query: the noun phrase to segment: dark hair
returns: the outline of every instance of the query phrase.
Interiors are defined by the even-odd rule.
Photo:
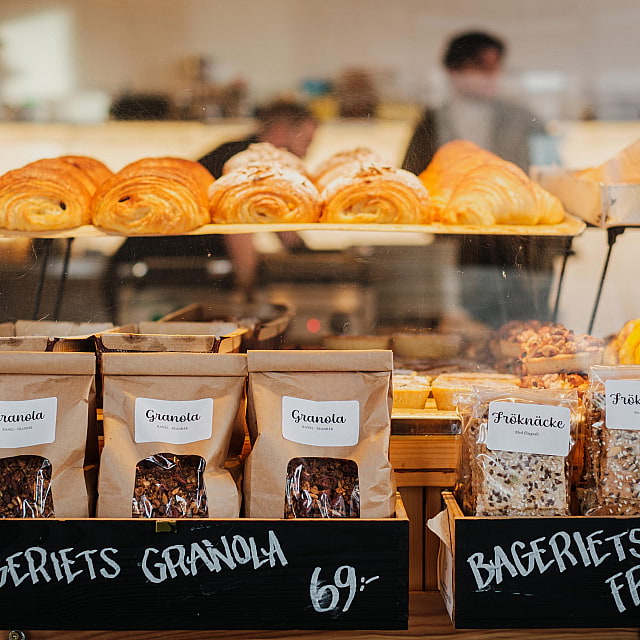
[[[481,53],[487,49],[496,49],[501,57],[505,54],[506,46],[502,40],[487,33],[473,31],[460,34],[452,38],[446,46],[443,58],[443,64],[447,69],[456,71],[461,69],[469,63],[476,63]]]
[[[274,122],[285,120],[294,124],[298,124],[307,120],[315,120],[315,117],[307,107],[297,102],[285,100],[278,100],[256,108],[254,112],[254,116],[264,127]]]

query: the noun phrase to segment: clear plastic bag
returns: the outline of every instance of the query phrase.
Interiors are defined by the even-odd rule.
[[[206,464],[202,457],[194,455],[176,455],[169,453],[159,453],[142,460],[137,463],[132,504],[132,517],[141,518],[173,518],[208,517],[208,509],[206,491],[203,477]]]
[[[594,366],[591,370],[591,383],[586,404],[587,426],[587,445],[586,470],[581,509],[585,515],[640,515],[640,430],[631,428],[619,428],[619,422],[607,417],[607,381],[625,380],[635,382],[640,390],[640,366]]]
[[[287,466],[284,518],[360,518],[360,503],[358,467],[355,461],[346,459],[311,457],[291,459]]]
[[[502,389],[474,387],[473,391],[460,398],[463,420],[463,441],[458,488],[458,496],[467,515],[478,516],[545,516],[570,515],[570,454],[575,442],[574,434],[577,422],[577,394],[573,391],[548,390]],[[569,424],[570,434],[567,454],[559,455],[524,452],[503,447],[490,447],[488,443],[490,407],[492,402],[507,403],[517,403],[539,407],[565,407],[569,409]],[[520,429],[525,431],[543,428],[524,426]],[[503,429],[497,422],[492,428]]]
[[[0,459],[0,518],[55,518],[53,501],[50,485],[52,468],[49,460],[40,456],[28,455],[23,455]]]

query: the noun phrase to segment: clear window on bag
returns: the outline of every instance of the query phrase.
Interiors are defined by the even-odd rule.
[[[30,455],[22,455],[0,459],[0,518],[55,518],[53,500],[50,488],[52,467],[49,460],[40,456]]]
[[[202,457],[195,455],[176,455],[169,453],[158,453],[137,462],[132,504],[132,517],[141,518],[175,518],[208,517],[208,505],[204,481],[205,461]]]
[[[285,518],[360,518],[360,501],[358,467],[354,461],[345,459],[314,457],[292,458],[287,465],[284,514]]]

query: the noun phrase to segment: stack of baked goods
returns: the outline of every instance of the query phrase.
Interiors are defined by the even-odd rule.
[[[90,203],[96,189],[113,174],[103,163],[93,158],[84,156],[62,156],[56,158],[42,159],[10,171],[0,177],[0,227],[5,229],[36,232],[68,229],[91,223]]]
[[[211,174],[197,162],[173,157],[143,158],[129,164],[101,185],[94,195],[91,210],[91,217],[94,225],[108,231],[129,235],[147,235],[160,234],[175,235],[188,232],[209,222],[207,189],[213,181]]]
[[[433,212],[434,221],[449,224],[488,226],[497,225],[550,225],[562,222],[566,214],[560,201],[533,181],[517,166],[465,140],[455,140],[444,145],[437,151],[429,165],[419,177],[429,192],[434,207]]]
[[[303,167],[294,168],[290,156],[299,160],[292,154],[266,144],[254,145],[258,150],[247,149],[247,155],[238,160],[239,153],[225,164],[225,173],[209,188],[209,205],[212,222],[217,223],[229,224],[240,223],[310,223],[317,222],[320,216],[320,198],[317,188],[302,171]]]

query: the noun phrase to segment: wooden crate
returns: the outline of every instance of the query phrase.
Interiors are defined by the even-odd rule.
[[[640,517],[586,516],[554,517],[466,517],[452,494],[446,491],[443,498],[447,509],[429,525],[439,529],[443,538],[439,564],[439,586],[454,626],[461,629],[582,628],[639,627],[640,620]]]

